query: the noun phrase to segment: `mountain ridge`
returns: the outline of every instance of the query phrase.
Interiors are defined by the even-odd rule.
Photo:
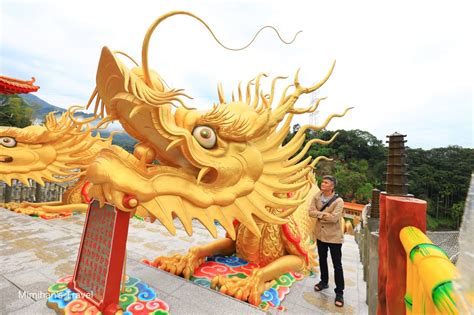
[[[67,111],[66,109],[53,105],[45,101],[39,97],[35,95],[31,94],[17,94],[33,111],[33,115],[32,120],[41,121],[45,118],[43,117],[50,112],[54,112],[63,113]],[[93,114],[84,112],[79,110],[77,113],[79,117],[84,118],[88,118],[93,116]]]
[[[19,94],[15,95],[0,95],[0,115],[0,125],[21,127],[25,127],[31,124],[40,124],[44,123],[45,117],[49,112],[55,112],[58,116],[67,111],[66,109],[50,104],[39,97],[31,94]],[[133,152],[137,140],[129,136],[123,129],[120,124],[111,124],[106,128],[99,131],[93,131],[93,135],[99,132],[102,138],[108,138],[112,132],[119,132],[114,135],[112,143],[120,146],[129,152]],[[95,116],[91,113],[87,113],[82,111],[77,111],[74,116],[80,120]],[[90,126],[95,126],[99,120],[92,121]],[[21,116],[20,121],[15,116]]]

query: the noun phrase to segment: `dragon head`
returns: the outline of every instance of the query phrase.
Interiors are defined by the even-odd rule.
[[[0,180],[10,184],[12,179],[16,179],[29,186],[29,178],[44,186],[44,180],[55,182],[63,182],[76,178],[83,173],[74,170],[83,168],[89,157],[83,152],[88,149],[101,138],[91,136],[91,129],[84,129],[82,124],[77,124],[70,116],[70,112],[65,112],[58,120],[53,112],[46,115],[44,125],[35,125],[22,128],[8,127],[0,129]]]
[[[314,180],[311,171],[317,162],[326,157],[319,157],[311,163],[311,157],[301,160],[313,143],[327,144],[334,140],[312,139],[299,151],[305,140],[305,131],[323,129],[333,117],[342,117],[347,111],[342,114],[333,114],[320,126],[303,126],[286,145],[281,145],[289,132],[292,118],[296,115],[315,111],[321,100],[307,108],[294,108],[300,95],[314,92],[327,81],[334,68],[334,63],[324,79],[310,87],[301,87],[297,71],[293,83],[285,88],[282,96],[276,102],[275,89],[277,81],[285,78],[277,77],[272,81],[270,93],[266,94],[261,91],[261,79],[267,75],[261,74],[249,82],[243,92],[241,85],[228,101],[222,87],[218,86],[218,102],[209,111],[200,111],[187,107],[182,99],[185,95],[182,90],[169,89],[158,74],[148,69],[147,54],[148,41],[154,29],[164,18],[177,14],[184,14],[197,18],[190,13],[172,12],[157,20],[149,29],[143,47],[143,66],[130,70],[117,58],[117,54],[105,47],[102,51],[97,74],[97,87],[89,104],[96,98],[95,112],[108,113],[104,120],[118,120],[129,134],[140,141],[133,156],[118,148],[104,149],[88,170],[87,177],[94,185],[102,187],[102,192],[96,190],[96,198],[114,203],[122,209],[128,208],[123,202],[125,195],[136,195],[141,210],[146,210],[153,218],[157,218],[174,234],[173,216],[178,216],[188,233],[192,233],[191,220],[195,218],[202,222],[212,235],[216,236],[215,220],[219,221],[233,239],[235,233],[232,222],[236,219],[247,226],[256,235],[260,234],[257,223],[262,222],[281,224],[287,222],[285,218],[304,202]],[[153,159],[159,160],[159,165],[149,165]]]

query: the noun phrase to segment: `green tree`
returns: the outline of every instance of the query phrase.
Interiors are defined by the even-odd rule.
[[[369,202],[369,198],[370,200],[372,197],[372,193],[373,187],[371,183],[365,183],[364,185],[360,186],[357,190],[355,194],[356,201],[359,203],[365,204]]]
[[[469,148],[464,148],[457,146],[450,146],[445,148],[437,148],[429,150],[415,149],[407,149],[407,159],[409,171],[409,175],[410,192],[414,194],[417,198],[423,199],[428,201],[428,214],[435,220],[437,220],[437,229],[448,229],[459,228],[459,221],[462,216],[462,209],[455,205],[464,201],[466,197],[470,179],[470,175],[474,168],[474,150]]]
[[[453,205],[451,209],[451,214],[456,223],[456,229],[458,229],[460,225],[460,221],[463,215],[465,204],[464,202],[458,202]]]
[[[31,125],[32,109],[17,95],[0,95],[0,126],[9,126],[22,128]]]
[[[336,190],[345,200],[350,201],[356,199],[356,193],[359,188],[363,186],[367,183],[367,179],[365,174],[352,170],[346,166],[347,165],[337,161],[333,172],[331,173],[337,178],[338,182]]]

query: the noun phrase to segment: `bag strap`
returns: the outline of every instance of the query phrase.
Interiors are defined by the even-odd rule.
[[[325,210],[328,207],[339,197],[338,194],[336,194],[324,205],[323,206],[319,211],[321,212]]]

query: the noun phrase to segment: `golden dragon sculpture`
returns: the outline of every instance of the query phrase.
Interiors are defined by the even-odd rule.
[[[169,88],[159,74],[148,68],[148,46],[153,31],[163,20],[178,14],[190,16],[204,24],[215,38],[211,30],[201,19],[190,13],[182,11],[174,11],[160,17],[151,25],[146,34],[142,50],[142,65],[129,70],[107,46],[102,49],[96,79],[97,86],[90,103],[95,99],[95,113],[105,112],[104,121],[119,121],[127,132],[140,142],[133,155],[117,147],[103,148],[87,170],[87,178],[96,189],[90,195],[102,203],[111,202],[124,211],[134,211],[160,221],[173,235],[176,231],[173,218],[178,218],[189,235],[192,235],[192,220],[197,219],[208,229],[213,237],[217,237],[216,220],[227,232],[227,237],[207,245],[191,248],[187,254],[156,258],[153,264],[172,273],[189,278],[206,256],[217,254],[236,255],[248,261],[261,264],[247,279],[215,277],[211,286],[237,298],[259,305],[261,293],[280,275],[290,271],[308,271],[316,265],[312,231],[313,222],[307,213],[309,198],[317,189],[312,170],[323,157],[302,159],[312,144],[330,144],[333,140],[312,139],[300,150],[305,140],[305,131],[324,129],[333,117],[343,117],[349,109],[340,114],[331,114],[321,126],[303,125],[287,144],[281,145],[289,132],[292,119],[295,115],[314,112],[322,99],[305,109],[294,106],[301,95],[314,92],[328,80],[334,68],[334,63],[326,76],[319,82],[309,87],[302,86],[296,73],[293,83],[286,87],[279,99],[275,95],[277,81],[284,78],[279,76],[272,80],[270,94],[265,94],[261,88],[261,80],[268,75],[262,73],[248,83],[243,91],[240,85],[229,101],[220,84],[218,88],[218,102],[209,111],[200,111],[185,106],[183,90]],[[159,161],[159,165],[149,165],[155,160]]]
[[[31,215],[39,215],[47,217],[54,217],[60,214],[74,211],[85,212],[88,206],[81,193],[85,180],[84,175],[87,168],[101,149],[105,147],[111,146],[112,137],[105,139],[100,138],[100,134],[92,135],[94,129],[88,125],[95,117],[79,121],[74,118],[74,112],[80,107],[74,106],[57,118],[53,112],[46,115],[44,125],[35,125],[22,128],[8,127],[0,129],[0,180],[10,185],[14,178],[29,187],[29,178],[44,186],[46,181],[57,183],[62,183],[77,180],[63,193],[61,201],[37,203],[31,203],[27,202],[2,204],[2,206],[14,211]]]

